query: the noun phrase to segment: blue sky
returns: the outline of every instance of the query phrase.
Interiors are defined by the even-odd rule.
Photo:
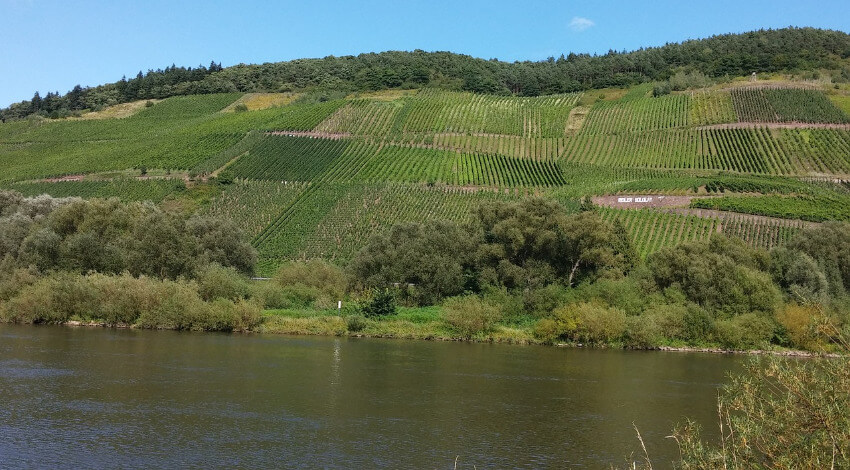
[[[0,107],[31,97],[34,91],[67,91],[76,84],[91,86],[135,75],[138,71],[165,67],[171,64],[194,66],[215,60],[224,66],[389,50],[445,50],[501,60],[537,60],[570,52],[606,53],[609,49],[626,50],[724,33],[790,26],[809,26],[850,31],[850,10],[846,0],[803,1],[797,0],[692,2],[687,0],[621,1],[411,1],[283,1],[147,0],[143,1],[45,0],[0,0]]]

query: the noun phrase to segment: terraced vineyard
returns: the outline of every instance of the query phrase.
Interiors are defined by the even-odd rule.
[[[541,195],[556,198],[570,210],[578,210],[582,196],[610,194],[716,194],[724,196],[694,203],[694,208],[725,210],[705,214],[604,209],[607,220],[622,220],[644,256],[663,247],[724,232],[765,247],[787,241],[799,228],[800,220],[850,220],[848,198],[832,180],[850,180],[850,118],[840,108],[850,102],[843,92],[750,86],[684,92],[651,98],[652,83],[622,91],[603,91],[528,98],[432,90],[379,92],[326,101],[302,94],[224,94],[170,98],[117,115],[128,117],[85,120],[34,120],[0,124],[0,186],[17,188],[25,194],[163,200],[177,198],[186,188],[182,180],[134,180],[146,167],[161,176],[174,169],[193,176],[188,192],[215,184],[211,176],[230,175],[237,181],[208,192],[214,200],[198,202],[201,212],[230,218],[249,233],[260,253],[263,273],[268,273],[286,257],[324,257],[346,262],[372,234],[399,222],[441,218],[466,221],[473,206],[483,200]],[[67,174],[84,181],[37,182]],[[789,218],[782,222],[733,212]],[[105,174],[124,175],[113,180],[102,180]]]
[[[823,92],[815,90],[760,87],[734,88],[731,93],[735,110],[740,120],[750,122],[785,122],[830,123],[837,124],[850,122],[850,118],[843,112],[832,104]]]
[[[610,221],[619,220],[626,228],[639,254],[644,257],[663,248],[690,241],[707,240],[712,234],[719,233],[739,238],[754,247],[768,249],[786,243],[806,225],[801,221],[785,221],[751,217],[733,213],[721,215],[703,215],[655,210],[629,210],[605,208],[601,209],[604,219]]]
[[[72,181],[50,182],[24,182],[5,185],[5,189],[11,189],[19,192],[26,196],[37,196],[43,194],[48,194],[54,197],[111,198],[115,197],[125,201],[148,201],[160,202],[172,193],[186,191],[186,184],[180,179],[151,179],[143,180],[122,178],[108,181]]]

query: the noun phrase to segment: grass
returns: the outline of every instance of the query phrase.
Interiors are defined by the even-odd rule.
[[[465,340],[462,336],[447,326],[443,319],[441,307],[399,307],[398,314],[376,319],[367,319],[362,330],[355,332],[348,331],[345,319],[337,314],[337,310],[296,309],[268,310],[264,312],[264,321],[257,331],[272,334],[344,336],[407,339],[453,341]],[[474,336],[471,341],[517,344],[540,344],[531,333],[531,327],[526,328],[514,326],[497,325],[491,332]]]

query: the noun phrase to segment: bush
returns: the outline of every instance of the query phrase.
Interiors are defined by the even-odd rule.
[[[535,338],[546,344],[553,344],[561,334],[556,321],[550,318],[544,318],[537,321],[533,329],[533,334]]]
[[[773,337],[775,330],[775,325],[772,320],[753,313],[743,314],[730,320],[722,320],[715,322],[716,336],[718,341],[724,348],[731,349],[739,349],[760,347],[765,344]]]
[[[568,305],[555,310],[553,314],[562,334],[574,341],[593,343],[610,343],[622,339],[626,329],[626,316],[623,310],[606,306],[597,302],[583,302]]]
[[[454,297],[446,300],[443,305],[444,311],[444,318],[448,325],[467,339],[471,339],[475,335],[489,332],[495,324],[501,317],[501,313],[498,307],[487,302],[476,296],[464,296],[462,297]]]
[[[348,331],[353,332],[357,332],[361,331],[367,327],[366,318],[362,315],[356,314],[346,317],[346,326]]]
[[[225,268],[215,263],[212,263],[200,269],[197,275],[198,288],[198,292],[203,300],[208,301],[220,298],[234,300],[242,299],[248,295],[248,287],[244,278],[232,267]]]
[[[777,320],[791,344],[793,346],[803,349],[815,351],[823,349],[829,337],[822,332],[818,325],[825,319],[818,305],[801,305],[793,304],[786,305],[784,309],[777,314]]]
[[[247,112],[248,110],[248,108],[246,104],[244,103],[240,103],[235,106],[234,107],[234,111],[237,112]]]
[[[281,265],[274,277],[274,281],[282,287],[295,286],[300,285],[316,289],[319,295],[323,295],[335,300],[341,300],[345,293],[348,282],[344,272],[336,266],[323,260],[316,259],[307,261],[292,261]]]
[[[383,289],[372,293],[370,299],[361,306],[361,313],[368,318],[376,318],[397,314],[397,309],[396,302],[394,293],[387,289]]]
[[[664,331],[654,315],[642,315],[640,316],[631,316],[627,318],[626,325],[626,343],[629,347],[644,349],[657,347],[664,341]]]

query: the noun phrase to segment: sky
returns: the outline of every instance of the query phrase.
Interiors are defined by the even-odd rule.
[[[225,66],[391,50],[453,51],[487,59],[514,60],[541,60],[564,53],[605,53],[609,50],[630,50],[720,34],[790,26],[809,26],[850,32],[850,10],[846,0],[801,1],[797,0],[715,0],[707,3],[684,0],[654,0],[650,2],[585,0],[581,1],[490,0],[486,1],[325,1],[109,0],[0,0],[0,107],[50,91],[66,92],[75,85],[92,86],[136,75],[141,70],[164,68],[169,65],[188,66],[207,65],[213,60]]]

